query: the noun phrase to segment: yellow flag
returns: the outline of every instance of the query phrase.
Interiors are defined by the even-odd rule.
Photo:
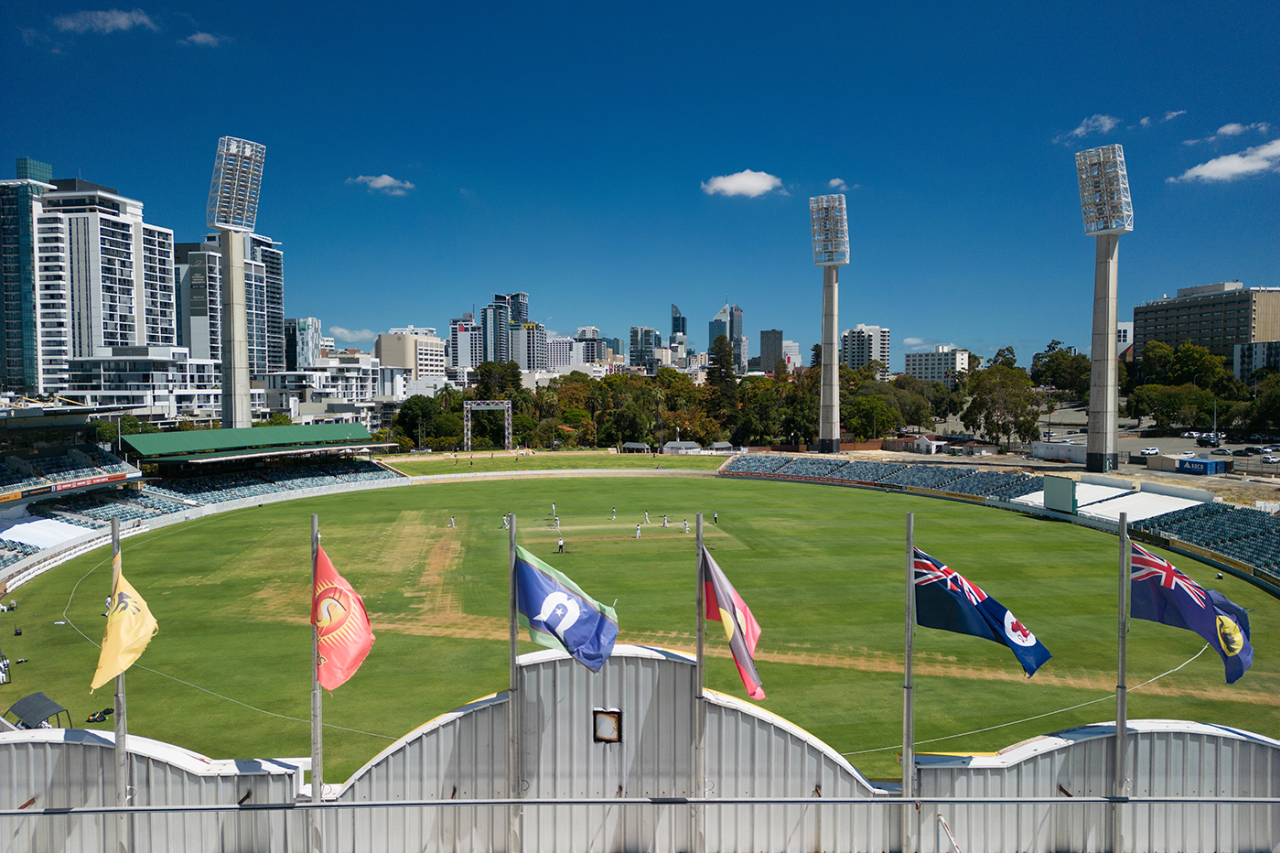
[[[143,599],[125,579],[120,571],[120,555],[116,554],[113,561],[113,572],[118,580],[112,596],[98,665],[90,690],[95,690],[129,668],[143,652],[158,628],[157,623]]]

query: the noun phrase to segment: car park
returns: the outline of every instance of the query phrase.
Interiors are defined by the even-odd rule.
[[[1149,447],[1141,449],[1141,456],[1152,456],[1159,455],[1159,449],[1156,447]]]

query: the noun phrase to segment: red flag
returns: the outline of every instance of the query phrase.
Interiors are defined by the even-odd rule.
[[[706,606],[706,619],[722,622],[736,664],[749,696],[755,700],[766,699],[761,680],[755,668],[753,656],[762,630],[750,610],[704,546],[703,550],[704,568],[704,583]]]
[[[322,548],[318,548],[317,553],[311,622],[317,629],[317,657],[318,679],[321,686],[332,691],[347,681],[358,669],[370,650],[375,638],[372,632],[362,599],[336,570]]]

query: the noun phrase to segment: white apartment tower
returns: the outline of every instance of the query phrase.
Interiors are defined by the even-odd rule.
[[[939,345],[931,352],[905,353],[905,373],[924,382],[941,382],[949,389],[955,389],[958,375],[969,370],[969,352],[949,345]]]
[[[889,328],[859,324],[855,328],[847,330],[841,335],[841,363],[851,368],[857,369],[873,361],[881,363],[885,367],[876,374],[881,381],[887,380],[891,337]]]
[[[482,327],[475,322],[473,313],[464,313],[462,318],[450,319],[450,345],[449,349],[450,367],[464,369],[473,368],[484,362],[484,341]]]
[[[52,180],[54,188],[33,199],[32,212],[36,227],[35,260],[39,283],[33,296],[37,374],[36,393],[54,393],[68,388],[70,358],[95,356],[101,347],[174,347],[177,342],[177,323],[173,231],[144,223],[141,202],[120,196],[115,190],[77,179]]]

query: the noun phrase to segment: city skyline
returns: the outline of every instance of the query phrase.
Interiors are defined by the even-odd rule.
[[[812,281],[806,202],[810,196],[842,191],[848,198],[852,259],[841,275],[841,329],[862,323],[894,329],[891,370],[902,370],[904,354],[950,343],[984,356],[1014,345],[1023,365],[1052,338],[1088,350],[1091,242],[1082,231],[1073,162],[1075,152],[1107,143],[1126,147],[1136,226],[1123,243],[1119,314],[1182,288],[1238,279],[1252,287],[1279,286],[1280,59],[1274,49],[1280,18],[1273,4],[1091,6],[984,16],[962,8],[770,11],[750,6],[636,10],[573,5],[549,10],[509,9],[495,21],[477,10],[400,8],[354,30],[313,9],[306,17],[234,3],[226,14],[190,4],[111,10],[70,3],[17,2],[6,7],[2,67],[20,86],[6,87],[0,165],[27,156],[52,164],[55,178],[82,177],[144,202],[146,221],[173,230],[175,243],[202,241],[210,159],[220,135],[241,135],[268,147],[258,230],[279,241],[288,257],[285,315],[320,318],[338,344],[370,348],[375,334],[411,323],[439,329],[499,291],[530,293],[531,320],[566,335],[586,324],[623,339],[632,325],[665,330],[671,303],[693,320],[689,344],[704,352],[703,326],[726,302],[741,305],[753,356],[763,329],[780,329],[806,353],[820,335],[821,291]],[[209,82],[231,75],[262,92],[238,113],[206,107]],[[99,74],[102,56],[111,55],[112,74]]]

